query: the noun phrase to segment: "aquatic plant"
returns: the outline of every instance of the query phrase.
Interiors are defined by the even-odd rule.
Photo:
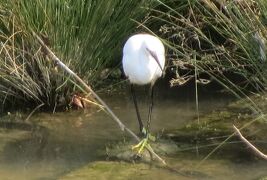
[[[55,108],[61,104],[66,105],[70,94],[78,88],[68,75],[58,69],[56,65],[49,58],[46,51],[40,46],[32,36],[31,31],[34,31],[40,35],[48,46],[52,48],[56,53],[73,71],[77,73],[90,84],[96,86],[101,83],[100,76],[104,68],[117,66],[120,61],[121,47],[126,37],[135,30],[136,23],[130,19],[139,20],[145,16],[147,11],[147,6],[151,5],[150,1],[139,0],[131,1],[123,1],[117,0],[113,1],[105,0],[98,1],[88,0],[90,1],[80,0],[75,1],[67,0],[50,0],[46,1],[24,0],[19,1],[13,0],[2,0],[0,6],[0,35],[1,41],[0,52],[0,98],[1,106],[13,104],[17,106],[21,105],[25,103],[35,105],[43,103],[48,107]]]

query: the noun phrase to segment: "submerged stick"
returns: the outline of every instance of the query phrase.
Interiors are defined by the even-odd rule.
[[[243,142],[257,155],[262,158],[266,160],[267,160],[267,155],[266,155],[263,153],[257,148],[246,139],[241,133],[238,128],[235,128],[237,127],[233,125],[233,127],[235,131]]]
[[[123,124],[120,120],[113,112],[103,100],[94,92],[92,88],[88,85],[75,73],[64,64],[53,52],[44,42],[34,31],[32,31],[33,35],[37,38],[38,41],[41,45],[47,51],[50,56],[56,63],[58,65],[63,69],[69,73],[71,75],[80,83],[84,86],[87,91],[87,92],[91,93],[104,108],[103,108],[106,113],[111,116],[113,120],[117,123],[122,131],[126,131],[127,132],[138,142],[140,141],[140,138],[132,131]],[[165,161],[151,149],[150,148],[146,148],[146,149],[162,162],[165,166],[166,165]]]
[[[43,106],[45,104],[43,103],[39,105],[32,110],[32,111],[27,117],[24,121],[27,122],[36,110]]]

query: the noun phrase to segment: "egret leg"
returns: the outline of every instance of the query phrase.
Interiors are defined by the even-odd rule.
[[[134,88],[134,86],[135,85],[131,84],[131,92],[134,104],[136,110],[137,118],[138,120],[140,133],[142,134],[143,130],[143,126],[144,127],[142,122],[138,107],[137,103],[136,96]]]
[[[150,100],[149,108],[148,117],[148,118],[146,130],[146,136],[149,136],[149,130],[151,122],[152,111],[154,103],[153,101],[154,91],[154,87],[152,84],[149,90]]]
[[[145,148],[151,148],[150,143],[149,145],[149,140],[155,141],[155,137],[151,135],[150,136],[149,130],[151,122],[151,118],[153,106],[153,99],[154,93],[153,86],[152,84],[149,90],[150,101],[149,108],[148,119],[146,129],[142,130],[142,131],[145,135],[144,139],[143,139],[136,145],[132,147],[133,150],[137,149],[137,155],[140,155]]]

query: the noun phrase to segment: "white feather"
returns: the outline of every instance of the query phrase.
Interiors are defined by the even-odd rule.
[[[125,74],[128,78],[131,83],[141,85],[152,83],[152,84],[163,74],[162,69],[164,69],[165,63],[165,50],[163,45],[161,41],[157,37],[147,34],[137,34],[130,37],[126,42],[123,49],[123,61],[122,59],[123,69]],[[157,62],[155,58],[149,53],[147,49],[153,52],[157,57],[159,64]]]

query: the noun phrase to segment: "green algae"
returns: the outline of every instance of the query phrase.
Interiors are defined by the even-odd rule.
[[[109,180],[118,180],[133,179],[131,180],[137,179],[141,180],[164,179],[167,177],[171,180],[180,179],[189,179],[191,178],[187,177],[173,173],[170,172],[166,170],[159,170],[158,168],[152,167],[148,165],[140,163],[139,164],[135,164],[123,162],[100,161],[98,161],[93,163],[76,170],[58,179],[62,180],[79,179],[102,180],[108,179]]]

